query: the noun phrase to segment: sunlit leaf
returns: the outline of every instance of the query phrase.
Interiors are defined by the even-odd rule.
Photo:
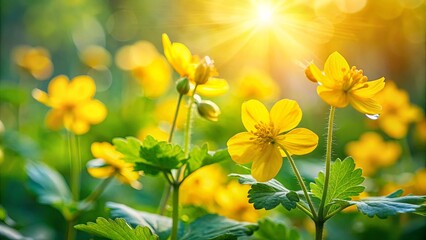
[[[301,239],[301,237],[298,231],[294,229],[288,228],[285,224],[278,221],[267,218],[263,219],[258,222],[259,226],[259,229],[255,232],[254,236],[258,239],[279,240],[297,240]]]
[[[186,169],[185,176],[187,176],[198,169],[205,166],[216,163],[226,160],[230,160],[231,159],[229,154],[227,150],[223,149],[215,151],[208,151],[208,148],[206,144],[205,144],[200,147],[198,146],[193,147],[193,148],[190,153],[190,157],[187,163],[187,167]]]
[[[300,200],[298,195],[296,192],[286,189],[281,183],[274,179],[266,182],[257,182],[251,175],[231,174],[230,177],[238,177],[241,184],[247,184],[252,186],[248,193],[249,203],[253,203],[255,209],[260,209],[265,208],[267,211],[276,207],[280,204],[288,210],[294,209]]]
[[[336,200],[335,203],[345,207],[352,205],[356,205],[359,211],[366,215],[370,217],[376,216],[380,218],[386,218],[389,216],[393,216],[399,213],[414,213],[425,216],[426,214],[426,196],[418,196],[410,195],[401,197],[402,191],[403,190],[399,190],[389,195],[382,197],[370,197],[366,198],[356,201]]]
[[[159,240],[158,236],[152,233],[148,227],[144,227],[138,226],[134,229],[126,223],[125,219],[118,218],[114,220],[99,217],[96,219],[96,223],[90,222],[86,224],[80,224],[75,226],[76,229],[87,232],[94,235],[104,237],[108,239],[117,240],[132,240],[136,239],[153,240]]]
[[[135,162],[142,161],[139,154],[142,143],[139,139],[132,137],[129,137],[125,138],[116,138],[112,141],[117,151],[121,152],[124,156],[124,160],[130,162]]]

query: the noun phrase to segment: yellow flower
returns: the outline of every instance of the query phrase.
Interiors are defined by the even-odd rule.
[[[282,157],[286,156],[282,149],[283,147],[289,154],[300,155],[309,153],[315,149],[318,143],[318,136],[311,131],[305,128],[298,128],[294,129],[299,123],[302,117],[302,111],[295,100],[284,99],[277,102],[272,108],[270,114],[262,103],[256,100],[250,100],[242,104],[242,121],[247,131],[235,135],[227,141],[228,150],[233,160],[238,163],[243,164],[253,161],[251,169],[252,175],[256,180],[262,182],[270,180],[278,174],[282,164]]]
[[[39,47],[19,46],[12,51],[12,56],[16,64],[29,72],[32,76],[38,80],[44,80],[50,77],[53,71],[53,64],[50,58],[49,52],[45,48]]]
[[[164,50],[164,54],[171,65],[181,77],[187,77],[191,83],[191,88],[192,90],[197,83],[197,93],[206,96],[217,96],[223,94],[229,90],[229,86],[226,80],[214,77],[218,75],[218,74],[214,66],[213,60],[206,56],[200,60],[195,56],[193,56],[188,48],[184,44],[176,42],[172,43],[166,33],[161,36]]]
[[[157,103],[154,113],[156,120],[161,124],[165,122],[166,123],[171,125],[173,121],[174,115],[174,110],[176,109],[177,99],[173,98],[167,98]],[[176,122],[176,129],[182,129],[184,126],[186,121],[186,117],[188,109],[184,104],[180,104],[179,113]]]
[[[370,115],[380,114],[382,109],[379,103],[372,98],[381,90],[382,90],[385,84],[383,77],[377,80],[369,81],[367,77],[363,75],[363,70],[358,70],[355,66],[350,67],[345,58],[337,52],[333,52],[327,59],[324,66],[324,73],[320,71],[316,65],[312,64],[309,65],[305,72],[308,79],[314,82],[318,82],[317,93],[327,104],[339,108],[346,107],[349,103],[359,112]]]
[[[151,136],[155,138],[156,140],[161,141],[168,141],[169,133],[168,133],[159,127],[157,126],[150,126],[146,127],[142,128],[144,129],[139,130],[138,135],[137,134],[138,139],[143,140],[148,136]]]
[[[111,60],[111,56],[109,52],[104,48],[100,46],[95,45],[91,45],[91,46],[86,47],[83,51],[79,53],[79,56],[82,62],[91,68],[96,69],[101,69],[109,67]]]
[[[384,132],[391,137],[396,138],[403,138],[407,134],[409,127],[410,123],[418,122],[423,118],[424,114],[422,110],[418,107],[410,103],[409,97],[407,92],[403,90],[398,88],[394,82],[388,81],[385,88],[377,95],[377,101],[383,106],[381,116],[378,120],[377,123]]]
[[[382,137],[378,134],[373,132],[369,132],[363,134],[358,141],[351,142],[346,145],[346,151],[348,155],[352,156],[357,166],[362,169],[364,176],[371,176],[380,168],[388,167],[394,164],[399,158],[401,154],[401,148],[399,144],[395,142],[385,142]]]
[[[119,181],[123,183],[131,185],[134,189],[139,189],[142,187],[141,183],[137,181],[141,173],[134,171],[132,163],[125,162],[122,158],[123,157],[121,153],[115,150],[115,147],[109,143],[105,142],[95,142],[91,144],[91,149],[93,156],[97,158],[89,161],[87,165],[87,169],[90,175],[96,178],[107,178],[116,175]]]
[[[277,83],[268,75],[262,72],[258,71],[253,71],[245,74],[239,79],[236,87],[238,96],[242,97],[244,99],[275,100],[279,94],[279,87]]]
[[[33,97],[38,101],[52,108],[48,114],[46,119],[46,123],[49,128],[56,130],[62,127],[78,135],[88,132],[91,124],[97,124],[103,121],[107,114],[107,110],[104,104],[97,100],[93,99],[96,89],[94,81],[91,77],[83,75],[76,77],[70,81],[65,75],[60,75],[51,80],[48,86],[48,93],[35,88],[32,93]]]
[[[215,191],[215,199],[217,206],[216,212],[221,215],[240,221],[256,222],[261,216],[266,211],[256,210],[248,201],[247,196],[250,186],[246,185],[242,185],[235,181],[231,181],[231,182]]]

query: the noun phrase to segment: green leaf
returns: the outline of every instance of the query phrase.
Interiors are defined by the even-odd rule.
[[[0,98],[1,102],[7,102],[12,104],[17,105],[24,103],[28,101],[28,96],[29,96],[28,92],[22,89],[17,85],[0,85]]]
[[[116,138],[112,141],[117,151],[121,152],[124,156],[124,160],[130,162],[139,162],[144,160],[140,158],[139,154],[142,143],[139,139],[132,137],[128,137],[126,138]]]
[[[197,219],[188,226],[185,230],[185,234],[177,238],[180,240],[196,240],[200,239],[213,240],[226,240],[230,239],[235,240],[239,237],[248,236],[252,235],[254,231],[258,228],[257,224],[252,223],[240,222],[233,220],[217,215],[213,214],[209,214]]]
[[[389,216],[393,216],[399,213],[414,213],[425,216],[426,214],[426,205],[423,204],[426,202],[426,196],[417,196],[411,195],[399,197],[402,192],[403,191],[399,190],[389,195],[382,197],[373,197],[365,198],[361,200],[357,201],[350,201],[340,200],[334,201],[338,204],[345,207],[352,205],[356,205],[358,210],[364,214],[370,217],[376,216],[380,218],[385,218]]]
[[[111,211],[111,216],[115,218],[124,218],[127,222],[133,226],[137,226],[138,225],[142,226],[147,227],[155,234],[159,236],[159,239],[167,239],[171,232],[172,224],[172,220],[171,218],[155,214],[139,211],[122,204],[111,202],[107,202],[106,205]]]
[[[347,157],[342,162],[339,158],[331,165],[331,169],[328,190],[328,192],[325,203],[327,205],[333,201],[334,199],[349,200],[354,196],[358,196],[362,192],[364,191],[365,187],[360,185],[364,181],[364,177],[362,177],[362,169],[355,169],[355,165],[354,161],[351,157]],[[320,172],[315,180],[315,183],[311,183],[310,186],[311,190],[315,197],[321,199],[322,197],[324,186],[325,176],[323,172]]]
[[[285,225],[285,224],[278,221],[267,218],[266,218],[259,221],[259,229],[255,232],[254,236],[258,239],[279,240],[300,240],[301,238],[299,232],[295,229],[290,228]]]
[[[248,193],[249,203],[253,203],[255,209],[260,209],[264,208],[267,210],[273,209],[280,204],[288,210],[295,209],[296,205],[300,200],[298,195],[296,192],[286,189],[281,183],[274,179],[267,182],[257,182],[251,175],[231,174],[228,176],[234,177],[238,177],[241,184],[247,184],[252,186]]]
[[[63,177],[56,171],[47,166],[46,164],[39,162],[28,161],[26,165],[26,171],[29,178],[29,187],[37,196],[40,203],[44,204],[51,205],[62,211],[64,207],[69,206],[72,202],[72,196],[70,190]]]
[[[188,159],[187,166],[185,173],[185,176],[188,176],[193,172],[202,167],[212,164],[231,159],[227,149],[222,149],[215,151],[208,151],[208,149],[207,144],[205,144],[200,147],[196,146],[191,150],[190,154],[190,158]]]
[[[150,229],[148,227],[144,227],[138,226],[134,229],[128,225],[124,219],[118,218],[114,220],[99,217],[96,219],[96,223],[88,222],[87,225],[83,224],[76,225],[75,228],[79,230],[87,232],[95,235],[114,240],[132,240],[136,239],[153,240],[157,240],[159,239],[157,235],[151,233]]]

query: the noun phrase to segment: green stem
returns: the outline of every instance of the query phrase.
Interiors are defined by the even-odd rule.
[[[297,203],[296,206],[302,211],[306,214],[312,219],[314,220],[314,218],[312,214],[309,210],[308,208],[303,205],[299,203]]]
[[[408,143],[407,137],[405,136],[404,138],[400,140],[403,150],[402,156],[402,169],[405,171],[412,171],[413,167],[413,162],[410,147]]]
[[[172,185],[173,189],[173,201],[172,205],[173,209],[172,214],[172,227],[171,240],[176,240],[177,238],[178,229],[179,215],[179,188],[180,184],[179,183],[175,183]]]
[[[282,145],[279,145],[286,155],[290,163],[298,181],[300,186],[301,186],[302,190],[303,191],[313,217],[315,219],[317,218],[317,214],[314,207],[311,199],[308,193],[307,188],[298,170],[292,157]]]
[[[326,157],[326,165],[325,174],[324,187],[318,213],[319,221],[324,221],[324,220],[326,213],[324,210],[328,191],[329,183],[331,168],[331,156],[332,150],[333,128],[335,111],[335,107],[331,106],[328,121],[327,136]]]
[[[70,179],[71,191],[73,196],[73,200],[75,201],[79,201],[80,185],[80,173],[81,163],[80,150],[79,141],[77,140],[77,136],[73,133],[72,132],[68,132],[68,141],[69,149],[71,174]]]
[[[95,201],[96,201],[106,188],[114,177],[115,176],[110,176],[102,181],[90,195],[83,200],[83,205],[75,215],[77,217],[80,213],[86,209]]]
[[[316,230],[316,235],[315,240],[322,240],[323,238],[324,222],[322,221],[317,221],[319,222],[315,222]]]
[[[66,239],[69,240],[74,240],[75,238],[76,233],[74,227],[75,223],[76,225],[76,220],[74,219],[70,219],[68,220],[67,221],[67,232]]]
[[[182,94],[179,94],[179,96],[175,112],[171,128],[168,141],[170,144],[172,141],[172,140],[175,128],[177,120],[180,107],[180,106],[183,96]]]

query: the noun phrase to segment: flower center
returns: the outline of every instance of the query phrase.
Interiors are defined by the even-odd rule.
[[[354,65],[344,77],[343,80],[343,90],[346,91],[353,90],[354,86],[358,84],[362,84],[356,88],[358,89],[359,88],[363,88],[368,86],[367,84],[363,84],[365,83],[369,80],[368,79],[367,77],[363,75],[363,70],[358,70]]]
[[[274,136],[276,135],[274,132],[274,128],[272,124],[268,124],[261,122],[255,125],[256,131],[252,131],[252,133],[256,136],[249,139],[252,140],[253,140],[258,144],[274,144],[275,142]]]

